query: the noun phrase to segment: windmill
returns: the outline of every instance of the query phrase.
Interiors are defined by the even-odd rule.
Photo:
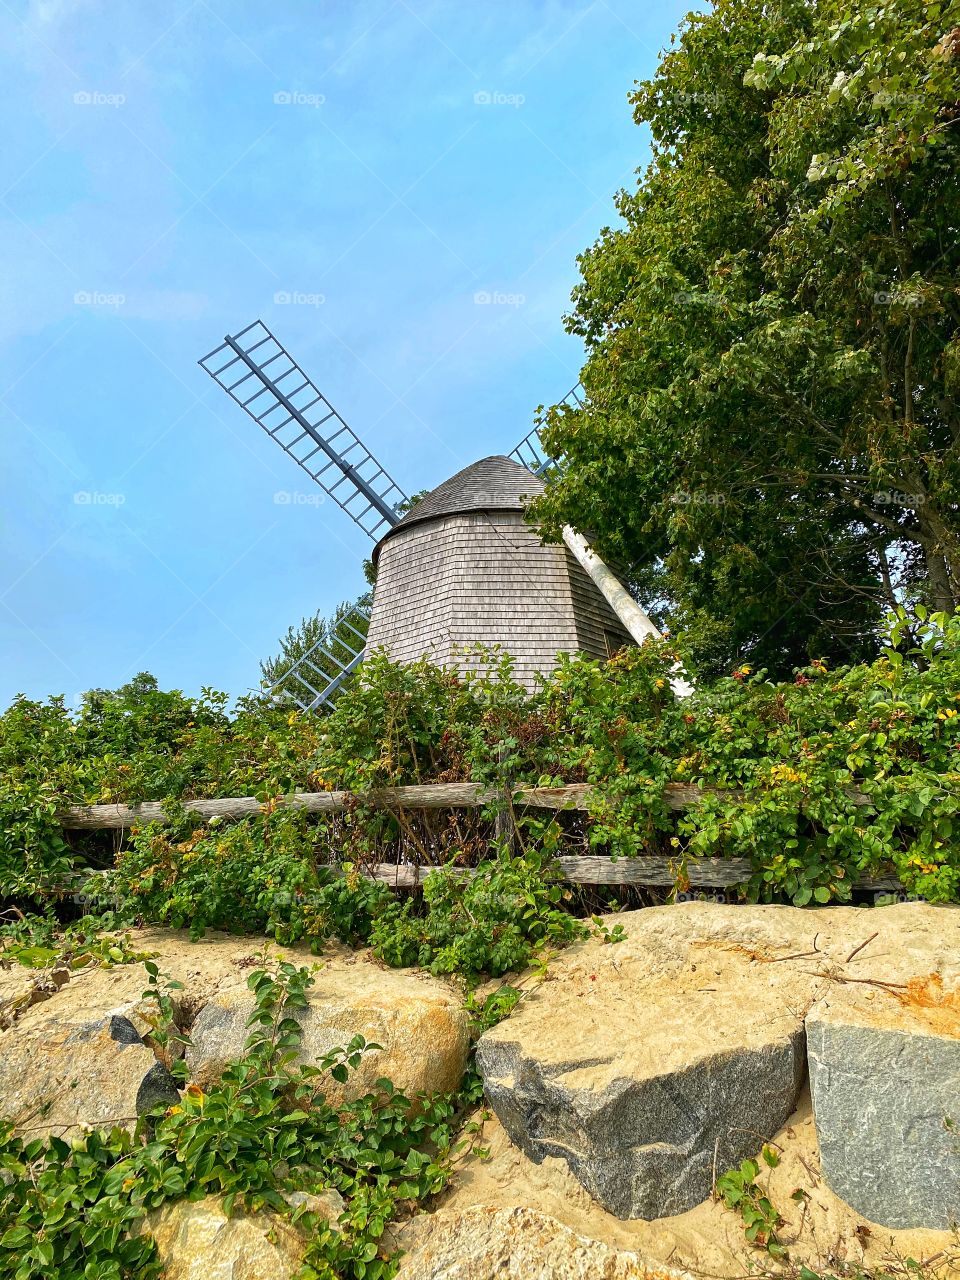
[[[560,464],[546,456],[534,431],[509,455],[481,459],[438,486],[415,505],[266,326],[259,319],[225,341],[198,362],[205,371],[373,541],[373,561],[378,571],[372,606],[351,611],[337,621],[335,639],[328,634],[303,655],[269,688],[272,694],[293,700],[305,711],[331,705],[339,689],[361,663],[365,649],[383,647],[393,660],[410,661],[424,655],[443,665],[463,664],[463,646],[475,643],[497,644],[514,656],[517,678],[532,689],[538,675],[554,668],[557,652],[585,652],[600,659],[659,632],[612,572],[573,528],[564,528],[564,546],[544,544],[523,517],[524,500],[543,490],[546,476]]]

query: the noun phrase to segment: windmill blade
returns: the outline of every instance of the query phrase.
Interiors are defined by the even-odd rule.
[[[322,707],[333,708],[335,696],[363,660],[370,609],[357,605],[339,618],[325,635],[299,658],[279,677],[265,688],[265,694],[274,701],[293,702],[305,711],[314,711]]]
[[[545,450],[538,430],[534,429],[523,438],[509,456],[540,478],[548,480],[551,474],[562,474],[566,469],[566,463],[563,458],[557,459],[550,456]],[[584,403],[582,384],[578,383],[559,403],[582,409]]]
[[[375,541],[401,519],[397,507],[409,499],[266,326],[259,319],[233,336],[227,335],[221,345],[198,361],[201,366],[238,405]]]

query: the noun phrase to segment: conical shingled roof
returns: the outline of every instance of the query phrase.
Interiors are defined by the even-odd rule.
[[[382,545],[395,533],[416,524],[454,514],[471,511],[517,510],[522,508],[525,500],[542,492],[545,485],[525,467],[506,456],[498,455],[482,459],[466,467],[439,485],[422,499],[391,529],[378,542],[372,555],[375,563]]]

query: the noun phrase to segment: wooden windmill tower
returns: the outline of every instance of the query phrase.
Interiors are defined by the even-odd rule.
[[[199,364],[373,540],[377,579],[371,610],[345,616],[338,625],[336,645],[321,642],[299,659],[271,690],[309,710],[331,703],[338,689],[361,663],[365,649],[383,648],[393,660],[407,662],[426,656],[438,664],[456,666],[470,661],[461,650],[474,644],[498,645],[514,657],[516,677],[531,689],[538,675],[554,669],[558,653],[580,651],[600,659],[659,631],[578,533],[565,528],[563,546],[544,544],[523,518],[523,501],[544,490],[543,474],[557,465],[543,455],[534,432],[511,455],[485,458],[463,469],[410,507],[405,494],[262,322],[256,321],[204,357]]]
[[[500,456],[485,458],[460,471],[418,502],[377,544],[372,555],[378,576],[367,640],[369,648],[383,647],[396,661],[414,661],[424,653],[440,665],[456,665],[470,644],[499,645],[514,656],[516,678],[532,689],[536,675],[554,668],[558,652],[582,652],[604,659],[633,641],[620,620],[566,546],[544,545],[523,516],[523,502],[543,490],[545,484],[517,461]]]

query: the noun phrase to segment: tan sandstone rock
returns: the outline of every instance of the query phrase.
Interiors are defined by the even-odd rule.
[[[105,969],[94,965],[65,975],[63,985],[47,982],[50,973],[30,973],[27,978],[43,999],[27,1001],[0,1036],[0,1113],[33,1138],[50,1132],[67,1136],[78,1124],[109,1128],[116,1124],[132,1129],[138,1116],[160,1102],[175,1102],[179,1096],[172,1078],[143,1038],[155,1024],[155,1004],[143,997],[149,978],[141,962]],[[251,947],[241,939],[215,938],[193,945],[186,934],[162,930],[145,930],[135,933],[136,950],[153,953],[165,976],[184,983],[184,990],[176,993],[175,1005],[186,1020],[224,983],[241,980]],[[10,983],[26,981],[13,973]]]
[[[179,1099],[175,1081],[141,1039],[134,1025],[124,1017],[110,1014],[83,1020],[58,1017],[52,1001],[38,1007],[39,1018],[28,1015],[0,1039],[0,1111],[28,1136],[37,1137],[45,1133],[68,1134],[77,1124],[108,1128],[118,1124],[132,1129],[137,1117],[161,1102],[172,1103]]]
[[[351,1096],[369,1090],[379,1076],[390,1076],[411,1096],[422,1090],[457,1088],[463,1071],[468,1047],[468,1024],[460,996],[449,986],[418,971],[385,971],[365,957],[335,946],[320,960],[305,948],[279,948],[262,940],[213,934],[193,943],[185,932],[153,929],[133,931],[135,949],[152,954],[163,978],[183,984],[171,994],[177,1023],[198,1039],[191,1061],[205,1084],[218,1075],[227,1059],[242,1054],[253,997],[245,984],[250,971],[277,957],[317,971],[305,1019],[305,1060],[312,1060],[359,1033],[385,1046],[385,1051],[369,1055],[347,1085]],[[149,979],[141,962],[107,969],[91,967],[71,974],[62,986],[36,992],[49,975],[9,970],[0,986],[0,1002],[6,998],[9,1024],[0,1034],[0,1114],[36,1136],[51,1132],[66,1134],[78,1124],[133,1127],[137,1116],[158,1102],[177,1098],[171,1079],[148,1043],[156,1021],[156,1002],[143,998]]]
[[[183,1200],[166,1205],[149,1215],[143,1227],[156,1241],[166,1280],[291,1280],[301,1265],[305,1246],[303,1237],[293,1224],[269,1212],[227,1217],[217,1196],[194,1202]]]
[[[334,1103],[375,1090],[376,1079],[386,1077],[411,1099],[421,1092],[456,1090],[464,1072],[469,1044],[469,1026],[460,995],[448,985],[419,972],[382,969],[371,963],[330,962],[321,967],[308,994],[309,1008],[295,1015],[304,1032],[298,1059],[314,1064],[333,1048],[346,1045],[357,1033],[383,1048],[366,1054],[344,1086],[330,1079],[326,1097]],[[203,1087],[219,1077],[228,1061],[240,1055],[249,1032],[246,1024],[253,1007],[253,995],[244,985],[236,985],[219,991],[203,1008],[191,1027],[192,1046],[186,1053],[192,1077]]]
[[[57,984],[44,972],[27,968],[14,961],[7,961],[7,967],[0,969],[0,1031],[8,1028],[33,1004],[41,1002],[57,991]]]
[[[416,1219],[404,1235],[405,1253],[396,1280],[691,1280],[684,1272],[646,1262],[638,1253],[621,1251],[578,1234],[546,1214],[522,1207],[498,1208],[484,1206],[460,1211],[442,1211]]]

